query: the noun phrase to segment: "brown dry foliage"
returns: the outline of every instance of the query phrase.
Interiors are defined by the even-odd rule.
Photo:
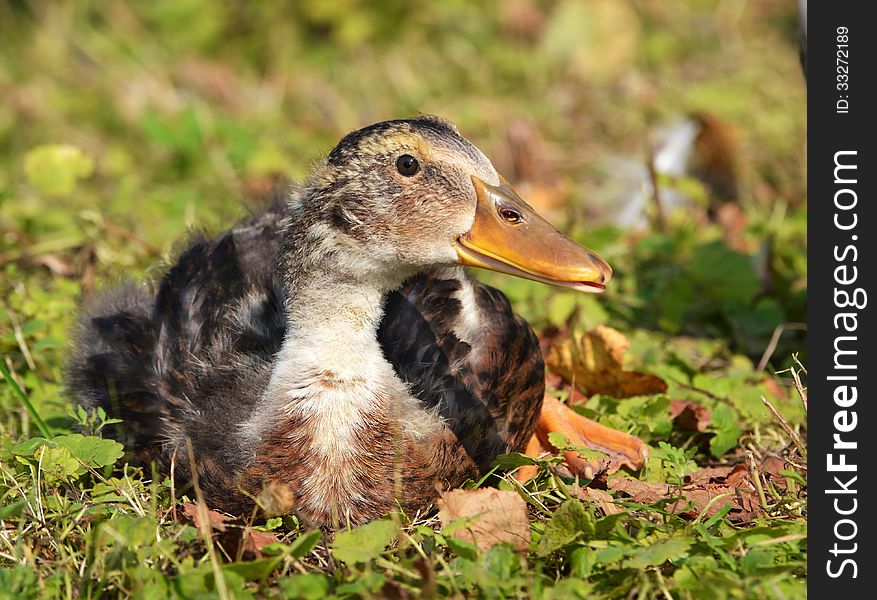
[[[575,333],[568,339],[549,348],[546,357],[546,364],[550,370],[589,393],[606,395],[617,398],[623,398],[667,392],[667,385],[663,380],[653,375],[625,370],[623,360],[630,343],[624,335],[615,329],[605,326],[599,326],[583,333]]]
[[[444,527],[462,518],[474,518],[474,522],[468,526],[452,531],[451,536],[475,544],[484,550],[500,542],[509,542],[516,550],[527,551],[530,545],[530,527],[525,500],[516,492],[484,488],[483,489],[467,490],[458,489],[443,493],[438,501],[440,521]]]

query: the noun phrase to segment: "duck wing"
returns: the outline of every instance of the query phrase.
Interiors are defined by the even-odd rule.
[[[477,477],[487,471],[498,454],[524,449],[536,426],[544,391],[544,365],[537,338],[529,324],[513,312],[508,299],[499,290],[473,282],[461,268],[433,270],[417,275],[388,296],[378,337],[386,357],[427,410],[437,410],[453,434],[444,438],[445,447],[436,449],[437,464],[433,467],[452,485],[459,485],[467,478]]]
[[[236,441],[235,428],[248,418],[266,386],[274,356],[286,331],[282,310],[282,292],[275,263],[280,241],[281,208],[278,204],[218,237],[194,240],[159,282],[157,292],[144,285],[127,284],[89,303],[79,320],[74,353],[68,365],[67,385],[75,400],[88,408],[103,407],[108,415],[124,420],[121,427],[110,433],[128,446],[142,465],[154,460],[167,471],[176,452],[176,470],[183,478],[188,474],[185,438],[191,439],[207,487],[228,486],[234,473],[250,458]]]

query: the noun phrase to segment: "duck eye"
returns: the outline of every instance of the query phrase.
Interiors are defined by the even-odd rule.
[[[398,157],[396,161],[396,167],[399,173],[406,177],[410,177],[414,175],[419,171],[420,167],[419,163],[415,157],[405,154]]]
[[[499,209],[499,213],[502,218],[509,223],[514,224],[519,223],[523,221],[523,216],[518,210],[511,208],[507,207],[503,207]]]

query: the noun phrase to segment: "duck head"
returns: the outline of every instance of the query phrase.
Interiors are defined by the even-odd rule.
[[[563,235],[530,207],[496,171],[482,152],[460,135],[452,123],[430,116],[412,119],[382,122],[348,134],[332,151],[307,186],[314,191],[309,200],[331,226],[348,238],[351,252],[358,252],[385,268],[413,272],[437,266],[456,264],[479,267],[549,284],[587,292],[603,292],[613,270],[597,254]]]

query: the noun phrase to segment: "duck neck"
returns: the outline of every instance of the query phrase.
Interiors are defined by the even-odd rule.
[[[445,423],[435,411],[425,410],[385,358],[377,338],[385,295],[413,273],[392,270],[361,250],[350,238],[321,223],[307,227],[293,223],[288,232],[279,267],[285,274],[287,333],[273,364],[270,379],[254,415],[243,427],[244,442],[253,454],[246,476],[261,485],[279,485],[294,492],[298,509],[322,522],[342,521],[361,510],[376,511],[374,482],[398,481],[401,458],[409,443],[422,444],[440,432]],[[381,502],[391,505],[390,491],[384,490]]]
[[[383,314],[383,297],[393,288],[385,283],[344,277],[328,270],[308,276],[287,291],[286,303],[287,331],[281,354],[284,360],[295,357],[296,370],[315,368],[342,378],[353,378],[363,365],[382,355],[376,334]],[[279,364],[278,368],[291,372],[291,364]]]
[[[399,285],[408,274],[400,269],[390,269],[378,263],[349,238],[323,223],[304,224],[293,221],[288,228],[284,254],[280,267],[285,274],[286,299],[284,307],[287,323],[287,332],[283,346],[286,350],[340,375],[351,372],[363,363],[356,359],[382,356],[377,339],[377,331],[382,317],[384,296]]]
[[[263,395],[261,409],[247,427],[251,440],[257,443],[282,422],[308,422],[314,429],[315,436],[329,444],[347,437],[339,432],[345,428],[354,429],[371,415],[398,413],[389,405],[397,405],[408,392],[383,354],[376,335],[383,313],[383,297],[401,283],[408,273],[383,268],[345,236],[324,223],[306,224],[293,221],[289,224],[279,267],[285,274],[286,297],[284,303],[287,331],[273,365],[269,383]]]

